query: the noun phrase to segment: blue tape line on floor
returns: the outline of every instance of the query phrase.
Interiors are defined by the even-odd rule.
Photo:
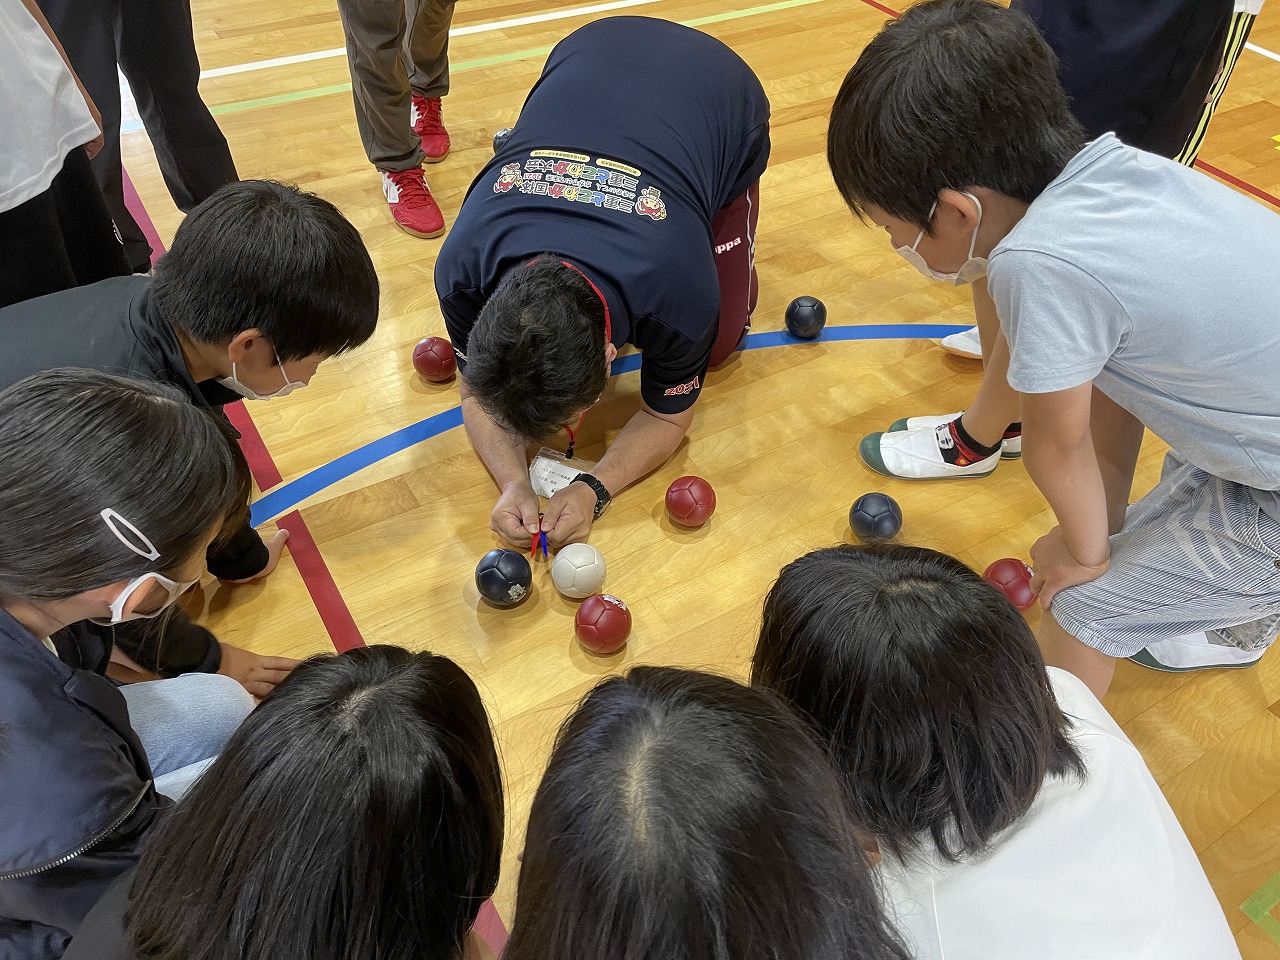
[[[455,407],[371,442],[265,494],[252,507],[252,522],[255,526],[293,510],[299,503],[365,468],[463,424],[460,407]],[[969,328],[961,325],[913,324],[827,326],[816,341],[801,341],[782,331],[749,334],[744,350],[846,341],[898,339],[938,339]],[[640,367],[641,354],[631,354],[614,361],[611,371],[613,375],[637,371]]]

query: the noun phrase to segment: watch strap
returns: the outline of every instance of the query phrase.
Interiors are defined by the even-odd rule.
[[[598,519],[612,500],[612,496],[605,486],[594,475],[580,471],[571,482],[582,482],[592,489],[596,496],[596,504],[593,511],[593,520]]]

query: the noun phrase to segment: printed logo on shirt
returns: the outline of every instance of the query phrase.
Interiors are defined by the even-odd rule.
[[[716,245],[714,249],[715,254],[718,255],[726,252],[740,245],[742,241],[742,237],[737,237],[730,241]]]
[[[522,180],[519,163],[509,163],[502,167],[498,178],[493,187],[495,193],[502,194],[521,184]]]
[[[467,363],[467,358],[464,352],[455,345],[452,348],[455,354],[456,358],[464,363]]]
[[[589,155],[553,150],[534,150],[522,163],[514,162],[502,165],[492,186],[495,194],[507,194],[514,190],[524,195],[541,196],[572,203],[588,204],[596,208],[643,216],[657,222],[667,218],[667,209],[659,190],[651,186],[640,187],[643,171],[618,161],[600,156],[592,163]]]
[[[655,221],[661,221],[667,217],[667,212],[665,204],[661,199],[659,190],[647,186],[641,193],[640,197],[635,201],[635,209],[638,214],[648,217]]]
[[[700,378],[695,376],[692,380],[664,390],[663,396],[681,396],[689,394],[700,388]]]

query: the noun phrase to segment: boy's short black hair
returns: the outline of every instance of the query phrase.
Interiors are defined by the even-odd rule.
[[[376,329],[379,301],[379,282],[368,252],[356,228],[327,200],[285,184],[257,179],[224,185],[194,210],[177,230],[172,247],[156,264],[152,296],[163,317],[198,342],[224,345],[241,332],[256,328],[270,341],[282,362],[316,355],[333,356],[366,342]]]
[[[544,254],[507,272],[480,313],[468,338],[464,380],[485,411],[503,428],[531,443],[558,432],[574,415],[593,405],[607,384],[603,304],[584,277],[552,254]]]
[[[847,75],[833,105],[828,134],[828,161],[837,186],[849,207],[861,216],[868,203],[928,231],[931,210],[942,189],[965,190],[979,185],[1030,204],[1085,144],[1085,131],[1071,113],[1056,71],[1056,58],[1028,16],[984,0],[928,0],[913,6],[874,37]]]
[[[978,855],[1030,809],[1046,777],[1084,777],[1084,762],[1068,734],[1071,724],[1058,705],[1039,649],[1026,621],[1005,597],[959,560],[925,548],[881,544],[830,548],[813,552],[786,566],[766,599],[761,632],[753,659],[751,683],[773,689],[821,729],[841,770],[859,828],[876,837],[883,852],[903,860],[921,848],[952,861]]]

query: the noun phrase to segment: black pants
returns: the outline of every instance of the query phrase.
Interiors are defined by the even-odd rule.
[[[1116,0],[1012,0],[1012,7],[1028,13],[1060,61],[1059,76],[1071,100],[1071,108],[1091,138],[1113,131],[1126,144],[1171,158],[1177,158],[1204,114],[1206,99],[1221,63],[1233,6],[1232,0],[1147,0],[1141,3],[1121,3]]]
[[[131,272],[83,147],[77,147],[65,158],[62,169],[45,192],[12,209],[0,213],[0,307]]]
[[[141,272],[149,268],[152,251],[141,229],[125,207],[121,165],[120,134],[121,106],[116,63],[127,78],[171,196],[181,211],[188,212],[221,186],[239,179],[227,142],[198,92],[200,68],[194,43],[189,0],[37,0],[72,63],[103,116],[105,145],[92,164],[112,216],[119,228],[130,265]]]

